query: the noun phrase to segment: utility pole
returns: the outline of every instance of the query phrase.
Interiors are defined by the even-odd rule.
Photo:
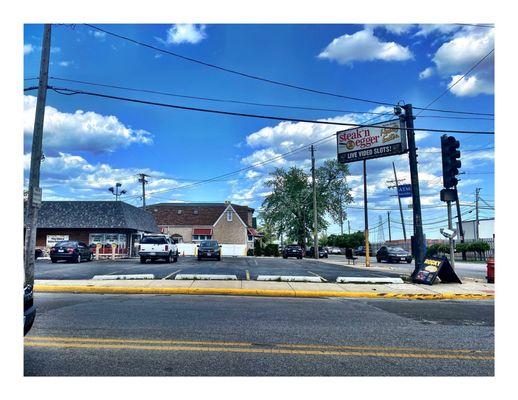
[[[403,106],[405,113],[404,117],[406,126],[408,147],[409,151],[409,162],[412,190],[413,212],[413,220],[414,232],[412,244],[415,262],[415,269],[412,275],[413,276],[418,272],[420,267],[424,260],[424,238],[422,222],[420,195],[419,187],[417,152],[415,140],[414,123],[413,109],[411,104],[407,104]]]
[[[478,205],[480,190],[480,188],[476,188],[475,191],[475,240],[478,240],[479,235],[478,230],[479,219],[478,216]]]
[[[460,202],[457,190],[457,186],[455,186],[455,191],[457,192],[456,201],[457,216],[458,222],[458,231],[460,238],[461,243],[464,243],[465,238],[464,237],[464,232],[462,224],[462,219],[460,207]],[[462,260],[466,262],[466,253],[464,250],[462,253]]]
[[[349,236],[351,232],[350,224],[350,221],[348,220],[347,219],[348,227],[348,232]]]
[[[313,216],[314,222],[313,220],[314,252],[314,258],[318,260],[318,229],[317,222],[318,224],[317,215],[317,211],[316,188],[316,173],[315,166],[314,147],[315,146],[311,145],[311,152],[312,174],[313,200]]]
[[[387,211],[388,225],[389,242],[391,242],[392,241],[391,236],[391,227],[390,222],[391,224],[390,217],[390,211]]]
[[[342,199],[342,195],[340,192],[339,196],[340,208],[339,212],[340,212],[339,220],[340,224],[341,235],[343,235],[343,206]]]
[[[368,210],[367,205],[368,207],[367,192],[367,179],[366,164],[366,160],[363,160],[363,170],[364,192],[364,216],[365,226],[364,230],[365,240],[365,249],[366,259],[365,263],[366,267],[370,267],[370,250],[369,239],[368,216]]]
[[[453,235],[449,237],[450,258],[450,263],[453,269],[454,267],[454,242]],[[452,215],[451,205],[451,201],[447,201],[448,224],[448,229],[453,230]]]
[[[45,24],[42,43],[38,92],[32,141],[31,158],[28,193],[27,210],[27,224],[25,228],[25,248],[24,261],[25,285],[34,285],[34,274],[35,252],[38,212],[41,203],[40,172],[42,157],[42,147],[44,119],[48,79],[48,75],[51,41],[51,24]]]
[[[406,244],[407,238],[403,212],[402,208],[401,199],[399,195],[399,183],[400,181],[398,180],[395,165],[394,161],[392,164],[393,164],[394,177],[397,193],[398,202],[399,206],[400,213],[402,226],[404,239],[404,240]]]
[[[138,181],[141,183],[142,183],[142,206],[144,211],[146,211],[146,205],[145,184],[149,183],[148,182],[145,178],[149,176],[149,175],[142,173],[139,174],[139,178],[140,177]]]

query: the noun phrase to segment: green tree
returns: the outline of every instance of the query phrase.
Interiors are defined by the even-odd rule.
[[[310,240],[313,227],[313,210],[311,176],[298,167],[287,169],[278,168],[271,173],[267,185],[271,192],[265,199],[263,203],[263,220],[276,231],[287,233],[288,239],[297,243],[304,247]],[[343,198],[350,202],[352,198],[349,193],[349,188],[343,185],[344,178],[349,174],[347,166],[340,164],[336,161],[328,160],[320,167],[316,169],[317,215],[318,229],[325,232],[329,224],[325,217],[326,213],[336,212],[336,194],[338,190],[343,191]]]

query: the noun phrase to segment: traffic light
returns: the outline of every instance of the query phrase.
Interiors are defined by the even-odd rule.
[[[443,184],[444,188],[453,188],[457,185],[458,181],[457,177],[461,163],[460,158],[461,154],[459,150],[460,142],[452,136],[443,135],[441,138],[442,166],[443,170]]]

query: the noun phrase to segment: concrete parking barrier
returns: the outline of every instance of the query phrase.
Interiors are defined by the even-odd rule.
[[[206,274],[178,274],[175,276],[175,280],[237,280],[237,276],[235,275],[228,275]]]
[[[91,279],[96,280],[131,280],[150,279],[154,279],[154,275],[152,274],[131,274],[129,275],[96,275]]]
[[[323,282],[322,277],[312,276],[286,276],[264,275],[260,275],[257,277],[257,281],[269,281],[292,282],[314,282],[318,283]]]
[[[400,278],[378,277],[338,277],[336,280],[337,283],[364,283],[377,284],[375,283],[384,284],[401,284],[405,282]]]

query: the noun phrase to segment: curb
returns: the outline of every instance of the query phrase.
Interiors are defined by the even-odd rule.
[[[354,298],[380,298],[403,299],[436,300],[492,300],[495,296],[491,294],[445,293],[416,294],[391,292],[385,293],[359,292],[335,291],[307,291],[263,289],[244,289],[222,288],[186,288],[130,287],[118,287],[86,286],[34,285],[34,291],[40,293],[78,293],[101,294],[148,294],[171,295],[223,295],[246,296],[271,297],[297,297],[312,298],[331,297]]]

